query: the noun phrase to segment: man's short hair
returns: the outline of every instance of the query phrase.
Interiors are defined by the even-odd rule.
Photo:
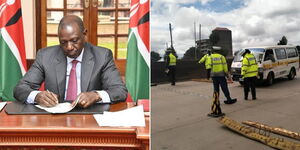
[[[68,25],[70,25],[74,24],[78,25],[79,28],[81,32],[84,32],[85,29],[84,24],[81,18],[77,16],[73,15],[67,15],[69,16],[65,16],[61,19],[58,27],[58,31]]]

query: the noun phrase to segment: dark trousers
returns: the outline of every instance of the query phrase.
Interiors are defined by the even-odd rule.
[[[255,77],[248,77],[244,78],[244,96],[246,100],[248,98],[248,94],[250,90],[251,87],[252,100],[254,98],[256,98],[256,91],[255,87],[256,81],[257,78]]]
[[[228,88],[227,82],[225,77],[212,77],[213,82],[214,90],[215,91],[219,93],[219,87],[220,85],[222,90],[223,92],[223,93],[227,99],[228,100],[230,101],[231,99],[230,94]]]
[[[211,69],[206,69],[207,73],[207,80],[209,80],[211,71]]]
[[[176,78],[175,80],[176,72],[176,66],[168,66],[169,72],[168,74],[169,78],[170,81],[172,85],[175,85],[175,82]]]

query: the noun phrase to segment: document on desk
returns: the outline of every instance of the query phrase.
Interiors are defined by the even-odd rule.
[[[99,126],[109,126],[113,127],[126,126],[126,127],[133,126],[140,126],[144,127],[145,126],[145,122],[143,106],[141,105],[139,106],[133,107],[128,109],[116,112],[106,112],[106,111],[102,114],[95,114],[93,115]]]
[[[51,113],[66,113],[72,110],[76,106],[78,102],[80,97],[79,97],[72,103],[67,102],[63,103],[59,103],[53,107],[45,107],[38,105],[34,105],[37,107]]]
[[[3,109],[7,102],[0,102],[0,113],[2,109]]]

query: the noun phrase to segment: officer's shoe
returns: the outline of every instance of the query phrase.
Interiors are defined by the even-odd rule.
[[[223,102],[226,104],[232,104],[236,103],[237,99],[230,99],[232,100],[227,100]]]

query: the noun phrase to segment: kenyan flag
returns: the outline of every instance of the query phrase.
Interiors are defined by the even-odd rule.
[[[21,4],[20,0],[0,0],[0,99],[6,101],[10,101],[15,100],[13,96],[13,90],[15,86],[21,78],[25,73],[27,69],[26,66],[26,60],[24,40],[23,27],[22,19]]]
[[[149,77],[150,59],[149,36],[149,0],[131,0],[130,18],[129,33],[127,51],[126,77],[126,86],[128,89],[130,95],[135,102],[139,99],[149,99]]]

